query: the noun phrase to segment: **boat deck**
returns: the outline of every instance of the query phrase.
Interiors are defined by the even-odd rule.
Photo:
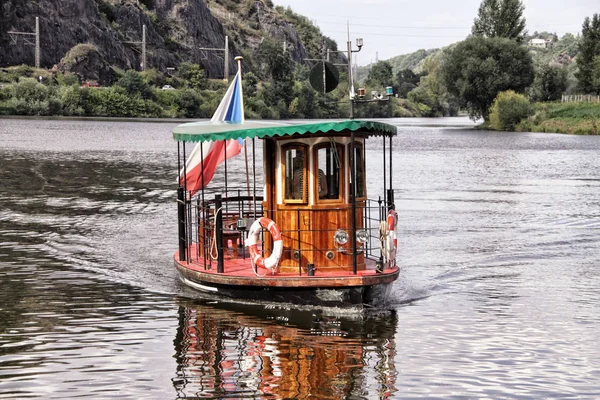
[[[303,287],[313,287],[328,286],[332,287],[349,286],[368,286],[392,281],[397,278],[399,271],[397,267],[387,268],[380,272],[377,271],[375,262],[367,259],[367,268],[354,274],[351,269],[345,270],[322,270],[316,269],[314,275],[309,277],[304,270],[293,272],[282,272],[278,270],[274,273],[263,268],[259,268],[256,274],[249,257],[225,258],[224,263],[224,273],[217,272],[217,262],[213,260],[210,262],[202,258],[188,261],[181,261],[177,252],[174,257],[175,263],[182,276],[206,282],[234,285],[256,286]],[[192,254],[195,254],[195,245],[190,248]]]

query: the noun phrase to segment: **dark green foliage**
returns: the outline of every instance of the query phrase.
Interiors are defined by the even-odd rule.
[[[76,116],[85,115],[85,99],[80,88],[74,85],[64,86],[59,87],[58,92],[58,96],[62,103],[62,109],[60,115],[72,116]]]
[[[600,92],[600,55],[599,55],[594,58],[594,60],[592,66],[592,87],[595,89],[596,93]]]
[[[520,43],[524,41],[526,33],[526,22],[523,16],[524,6],[520,0],[483,0],[479,8],[477,17],[472,28],[473,35],[488,37],[501,37],[515,40]]]
[[[187,89],[181,93],[178,105],[182,113],[182,116],[186,118],[193,118],[199,116],[199,108],[201,100],[195,91]]]
[[[117,81],[116,86],[123,88],[126,93],[131,96],[138,96],[144,99],[148,99],[152,97],[152,93],[151,89],[149,85],[144,79],[140,73],[134,70],[129,70]]]
[[[420,74],[416,74],[410,69],[404,69],[400,71],[399,71],[396,76],[396,80],[398,84],[407,83],[409,83],[413,85],[417,85],[419,81],[421,76]]]
[[[594,79],[597,74],[600,74],[600,67],[595,72],[594,59],[600,55],[600,14],[594,14],[593,18],[586,17],[583,24],[581,41],[579,43],[579,53],[577,57],[577,65],[580,69],[576,75],[579,81],[578,87],[581,92],[586,93],[593,93],[600,94],[600,85],[596,85]]]
[[[393,78],[392,67],[390,63],[386,61],[380,61],[372,67],[367,79],[367,84],[373,87],[384,87],[393,85]]]
[[[244,74],[242,82],[243,84],[243,90],[244,96],[251,97],[255,96],[257,91],[257,86],[259,82],[259,81],[258,77],[253,73],[251,72],[247,72],[249,73]]]
[[[526,97],[511,90],[499,93],[490,110],[490,123],[493,128],[497,130],[513,131],[519,122],[533,114],[533,108],[529,101]]]
[[[421,78],[421,74],[416,74],[410,69],[403,69],[396,74],[396,79],[394,87],[394,91],[402,98],[406,98],[409,92],[416,88]]]
[[[574,36],[573,34],[567,33],[561,37],[558,41],[553,44],[552,50],[554,54],[565,54],[571,57],[577,56],[580,38]]]
[[[541,68],[536,73],[535,79],[533,84],[532,99],[536,101],[552,101],[560,99],[562,95],[567,89],[567,69],[562,67],[546,65]]]
[[[202,68],[196,64],[191,63],[187,62],[182,62],[179,66],[177,73],[178,76],[186,82],[187,87],[198,90],[205,89],[207,86],[207,80],[205,72]]]
[[[415,85],[411,83],[403,82],[398,86],[397,93],[400,98],[407,98],[408,94],[417,87]]]
[[[297,97],[295,97],[290,106],[290,112],[293,114],[295,118],[320,118],[319,110],[317,106],[317,99],[319,94],[314,90],[305,82],[303,83],[299,83],[295,91]]]
[[[259,65],[259,72],[263,79],[268,79],[272,81],[276,81],[284,79],[290,79],[293,71],[293,64],[288,54],[284,52],[282,45],[266,38],[261,44],[257,52],[255,59]]]
[[[269,89],[262,92],[262,98],[267,105],[275,108],[281,118],[290,118],[289,107],[294,97],[293,89],[294,85],[293,76],[294,67],[289,55],[283,51],[283,46],[265,38],[257,53],[256,60],[259,64],[259,71],[262,77],[267,80]]]
[[[34,102],[38,102],[47,100],[49,96],[49,88],[39,83],[36,79],[32,78],[21,78],[17,84],[12,85],[12,97],[19,99],[23,99]]]
[[[127,117],[140,116],[144,115],[145,105],[143,100],[137,96],[131,96],[121,85],[104,89],[84,89],[87,93],[87,98],[91,108],[93,115],[112,117]]]
[[[115,9],[113,5],[109,2],[104,0],[102,0],[98,2],[98,8],[99,12],[105,16],[107,20],[111,23],[115,21]]]
[[[441,71],[448,92],[458,100],[460,106],[466,109],[472,118],[483,117],[487,120],[489,107],[499,92],[509,90],[522,92],[533,82],[534,72],[532,59],[525,47],[519,45],[514,41],[502,38],[486,38],[478,36],[473,36],[460,43],[453,49],[447,53]]]

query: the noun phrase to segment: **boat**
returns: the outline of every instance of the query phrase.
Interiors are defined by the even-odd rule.
[[[397,220],[392,183],[392,141],[396,133],[396,126],[371,120],[324,121],[312,123],[247,121],[230,110],[240,107],[241,78],[236,77],[212,120],[187,123],[175,127],[171,132],[178,145],[178,249],[173,258],[182,283],[206,295],[249,301],[272,302],[303,306],[378,306],[386,303],[391,286],[400,274],[396,259],[397,247]],[[367,193],[367,165],[381,163],[377,179],[382,181],[383,192],[374,197]],[[367,141],[381,141],[379,157],[366,157]],[[243,148],[245,163],[232,163],[231,157]],[[217,181],[208,182],[215,173],[217,164],[225,166]],[[188,156],[189,147],[193,144],[195,149]],[[216,117],[220,113],[230,118]]]

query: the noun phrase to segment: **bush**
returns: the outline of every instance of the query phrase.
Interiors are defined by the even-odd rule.
[[[519,122],[533,114],[533,107],[526,97],[511,90],[508,91],[500,92],[494,101],[490,111],[489,118],[492,128],[499,130],[513,131]]]
[[[93,108],[92,109],[93,115],[112,117],[134,117],[143,115],[146,110],[146,106],[143,100],[137,96],[131,96],[122,87],[113,87],[100,90],[96,89],[89,90],[88,95],[88,99]]]
[[[122,87],[126,93],[132,96],[139,96],[144,99],[148,99],[152,97],[152,90],[147,82],[140,73],[134,70],[129,70],[117,81],[116,86]]]
[[[85,102],[82,96],[82,90],[77,86],[63,86],[59,87],[58,92],[58,97],[62,104],[62,109],[63,115],[72,116],[79,116],[85,114],[84,108]]]
[[[49,94],[48,87],[41,84],[34,78],[20,78],[18,83],[12,85],[12,89],[13,97],[20,99],[24,99],[30,101],[43,101],[47,99]]]

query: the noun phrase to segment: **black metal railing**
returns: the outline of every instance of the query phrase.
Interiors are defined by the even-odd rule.
[[[297,221],[322,213],[338,212],[346,210],[344,207],[311,209],[301,208],[281,210],[264,210],[262,197],[241,195],[241,189],[236,196],[222,197],[216,194],[213,199],[203,201],[199,199],[185,202],[185,241],[180,240],[180,245],[184,242],[186,261],[200,263],[205,269],[217,267],[217,272],[223,272],[223,262],[226,257],[248,258],[248,253],[243,245],[251,225],[259,217],[266,216],[278,223],[285,213],[295,212]],[[308,252],[334,252],[345,251],[347,255],[352,253],[352,247],[349,242],[343,250],[333,242],[333,236],[339,228],[346,231],[351,236],[351,226],[335,226],[324,229],[313,229],[310,225],[304,226],[298,222],[296,229],[281,230],[281,235],[289,239],[282,258],[300,259],[299,255]],[[386,222],[389,205],[379,197],[378,201],[369,199],[357,203],[356,209],[358,215],[362,215],[362,221],[356,224],[367,233],[367,242],[357,244],[357,254],[363,254],[365,258],[380,262],[384,256],[381,237],[382,231],[386,229]],[[318,235],[332,239],[308,247],[303,245],[301,238],[307,235]],[[272,250],[265,247],[264,232],[259,239],[258,249],[268,252]],[[347,212],[351,213],[351,206],[347,205]],[[299,275],[302,267],[299,260]]]

